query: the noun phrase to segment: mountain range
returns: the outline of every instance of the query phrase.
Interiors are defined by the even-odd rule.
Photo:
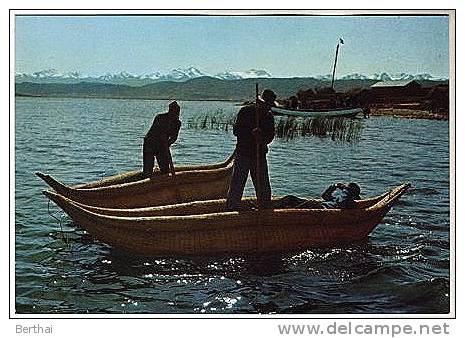
[[[133,86],[121,84],[86,82],[82,81],[73,83],[44,83],[22,82],[15,84],[15,96],[62,97],[109,98],[140,99],[165,99],[188,100],[225,100],[241,102],[255,100],[255,87],[257,82],[261,90],[265,88],[270,88],[281,98],[289,97],[296,94],[299,90],[304,90],[331,86],[331,81],[309,77],[279,78],[246,78],[227,80],[212,77],[204,76],[194,78],[183,82],[177,81],[160,81],[141,86]],[[335,80],[334,89],[339,92],[344,92],[357,88],[367,88],[379,81],[370,79],[347,79],[343,80]],[[417,80],[423,87],[431,87],[448,81]]]
[[[225,80],[233,80],[251,78],[270,78],[273,76],[264,70],[251,69],[243,72],[235,71],[227,71],[212,75],[204,72],[194,67],[180,68],[174,69],[167,73],[155,72],[137,75],[124,71],[113,73],[108,73],[98,76],[89,76],[76,71],[63,73],[53,68],[30,73],[15,73],[15,83],[29,82],[36,83],[68,83],[89,82],[96,83],[119,84],[134,86],[142,86],[153,83],[164,81],[184,82],[188,80],[203,77],[210,77]]]
[[[178,68],[166,73],[158,72],[154,72],[136,75],[124,71],[96,76],[91,76],[83,74],[77,71],[63,73],[53,68],[29,73],[15,73],[15,83],[22,83],[26,82],[35,83],[58,83],[69,84],[83,82],[94,83],[115,84],[133,86],[143,86],[163,81],[184,82],[193,79],[204,77],[208,77],[223,80],[258,79],[269,79],[274,77],[267,70],[253,69],[245,71],[226,71],[216,74],[208,74],[194,67],[188,68]],[[448,80],[446,79],[436,79],[431,75],[427,73],[416,74],[416,75],[404,73],[391,75],[386,72],[382,72],[369,76],[357,73],[350,74],[338,77],[339,80],[375,80],[379,81],[396,80]],[[331,81],[331,74],[313,76],[311,77],[321,81]]]

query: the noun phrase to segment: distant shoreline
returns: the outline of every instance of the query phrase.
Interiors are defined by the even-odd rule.
[[[78,99],[90,99],[121,100],[142,100],[159,101],[163,100],[167,101],[171,100],[186,101],[192,102],[211,101],[230,102],[242,104],[244,101],[238,100],[218,99],[214,98],[208,99],[209,98],[193,99],[187,99],[177,98],[175,99],[171,97],[169,98],[159,98],[137,97],[104,97],[88,96],[84,95],[80,96],[76,95],[71,96],[63,95],[38,95],[20,94],[16,94],[15,98],[55,98]]]
[[[389,116],[402,118],[413,119],[441,120],[449,120],[449,113],[434,113],[427,111],[423,110],[419,110],[400,108],[370,108],[371,112],[370,116]]]
[[[370,107],[371,112],[370,116],[376,117],[377,116],[389,116],[401,118],[416,119],[439,120],[449,120],[449,113],[433,113],[428,111],[400,108],[387,107],[381,108]],[[60,96],[52,96],[28,95],[20,94],[15,96],[15,98],[55,98],[78,99],[94,99],[117,100],[149,100],[153,101],[164,100],[173,100],[173,98],[155,98],[139,97],[141,98],[133,97],[105,97],[77,96],[68,96],[64,95]],[[209,101],[230,102],[234,103],[238,106],[242,105],[243,101],[222,99],[177,99],[180,101],[196,102]]]

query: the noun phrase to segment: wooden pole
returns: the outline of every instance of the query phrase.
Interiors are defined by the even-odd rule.
[[[260,210],[262,199],[261,184],[260,180],[261,172],[260,168],[261,163],[260,158],[260,150],[259,148],[260,144],[258,138],[256,140],[256,190],[257,202],[257,206]],[[259,99],[259,86],[257,82],[255,90],[256,88],[255,119],[255,127],[258,129],[260,126],[259,121],[260,115],[259,108],[260,110]]]
[[[171,147],[167,146],[167,150],[169,162],[169,166],[170,172],[173,177],[175,176],[175,170],[173,162],[172,157],[170,150],[170,148]]]
[[[339,48],[339,42],[337,45],[336,51],[334,64],[333,69],[332,79],[331,88],[334,89],[334,85],[335,73],[337,61]]]
[[[167,143],[166,145],[168,156],[170,170],[172,183],[173,185],[173,190],[174,188],[176,198],[178,203],[182,203],[183,201],[181,194],[177,185],[176,179],[175,176],[175,170],[169,145]]]

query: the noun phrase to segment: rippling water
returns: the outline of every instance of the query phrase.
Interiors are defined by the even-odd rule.
[[[73,225],[71,220],[41,194],[46,185],[33,175],[35,171],[47,172],[67,183],[81,183],[142,167],[141,145],[143,136],[150,126],[154,113],[167,107],[167,101],[127,100],[18,98],[16,102],[15,139],[16,313],[348,313],[352,314],[395,313],[448,313],[450,300],[449,141],[449,124],[443,121],[412,120],[382,117],[365,120],[361,141],[355,144],[337,144],[327,139],[299,138],[292,141],[274,140],[268,157],[273,194],[319,195],[328,185],[336,181],[359,181],[365,196],[377,195],[405,180],[414,186],[391,211],[365,242],[350,246],[291,253],[284,256],[168,258],[150,259],[128,256],[94,240]],[[185,122],[173,151],[174,162],[180,164],[212,163],[225,159],[234,149],[234,138],[229,132],[188,130]],[[239,110],[230,102],[181,102],[183,121],[194,114],[222,109],[226,113]],[[61,219],[61,223],[50,217],[49,210]],[[254,194],[249,181],[246,194]]]

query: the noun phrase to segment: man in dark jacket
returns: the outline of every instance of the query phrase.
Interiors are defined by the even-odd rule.
[[[256,104],[249,105],[241,108],[237,116],[233,129],[233,133],[237,138],[235,159],[233,173],[230,184],[226,203],[228,210],[238,210],[249,171],[250,171],[259,205],[259,208],[271,208],[271,189],[269,180],[266,156],[268,149],[267,145],[272,142],[275,135],[274,118],[270,108],[275,105],[276,94],[272,91],[267,89],[262,94]],[[258,112],[259,122],[257,126],[256,117]]]
[[[176,101],[174,101],[169,104],[169,109],[167,113],[160,114],[156,115],[150,129],[144,137],[143,152],[143,171],[146,176],[151,176],[153,172],[154,162],[154,157],[156,157],[159,168],[162,173],[170,173],[174,174],[174,168],[170,168],[171,158],[170,150],[169,148],[177,139],[181,124],[179,119],[180,107]]]

